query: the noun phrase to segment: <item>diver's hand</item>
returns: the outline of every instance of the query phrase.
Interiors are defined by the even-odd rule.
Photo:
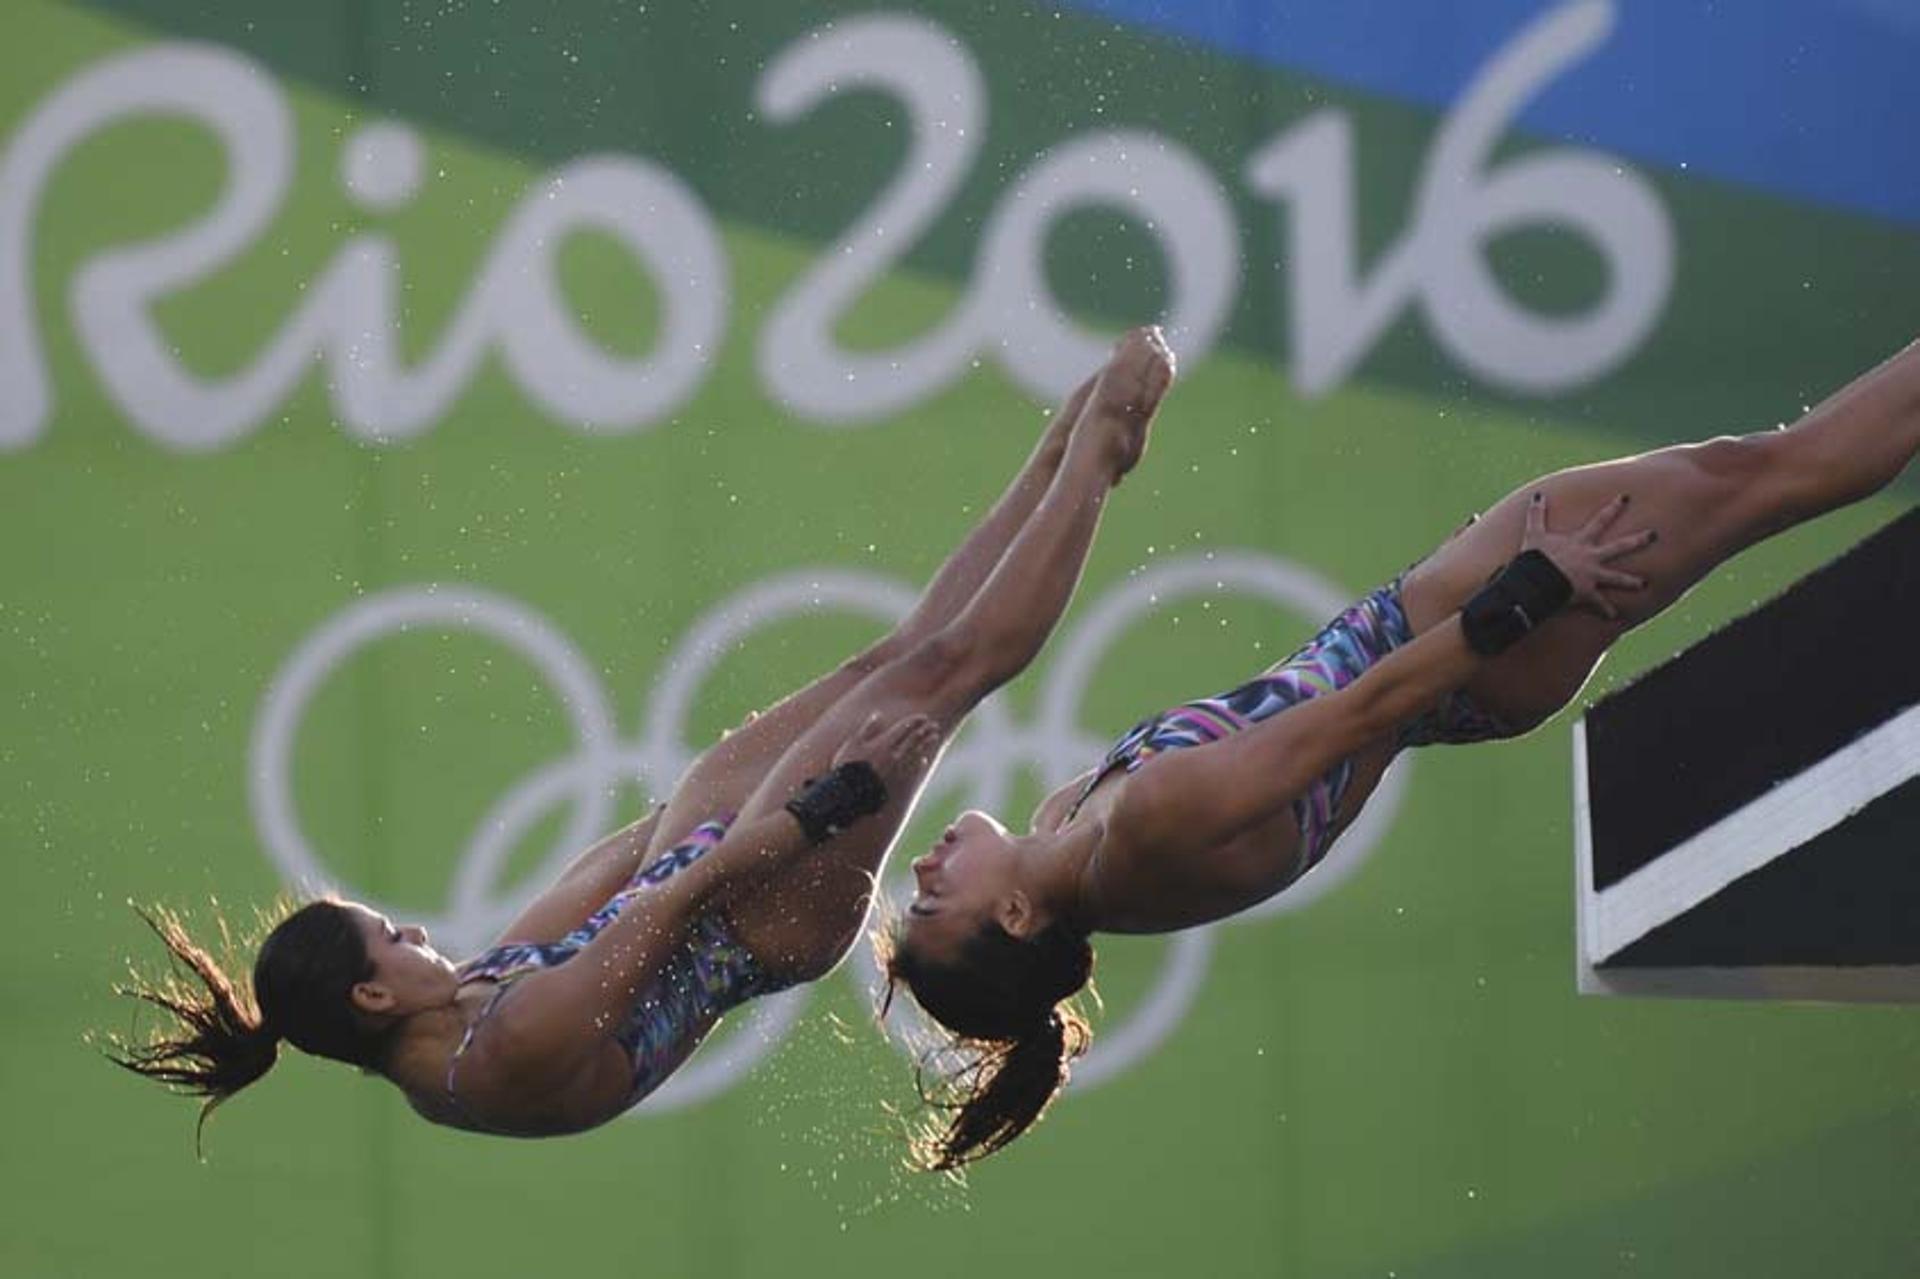
[[[924,714],[907,715],[890,721],[877,713],[867,717],[860,727],[840,748],[833,760],[834,766],[857,760],[866,762],[875,770],[891,795],[914,783],[938,753],[942,743],[942,733],[936,721]]]
[[[1629,506],[1629,497],[1624,493],[1602,506],[1577,529],[1570,532],[1554,532],[1547,527],[1547,502],[1544,492],[1536,491],[1529,503],[1521,550],[1537,549],[1546,555],[1573,586],[1571,604],[1616,621],[1620,615],[1612,594],[1620,592],[1638,592],[1647,588],[1646,578],[1611,567],[1614,562],[1638,552],[1657,540],[1657,532],[1649,528],[1603,541],[1604,536]]]

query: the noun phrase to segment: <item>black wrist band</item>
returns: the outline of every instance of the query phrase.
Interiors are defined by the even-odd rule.
[[[856,760],[841,764],[822,777],[810,781],[784,806],[795,818],[810,841],[817,844],[847,828],[857,819],[877,812],[885,805],[887,797],[884,783],[870,763]]]
[[[1528,549],[1510,561],[1492,581],[1470,599],[1460,614],[1467,645],[1480,655],[1491,656],[1504,651],[1561,608],[1572,598],[1572,584],[1542,551]]]

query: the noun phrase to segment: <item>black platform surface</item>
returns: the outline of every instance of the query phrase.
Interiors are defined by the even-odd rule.
[[[1920,1001],[1920,508],[1906,513],[1834,561],[1591,708],[1575,730],[1579,801],[1577,866],[1580,988],[1597,993]]]
[[[1920,703],[1920,508],[1916,508],[1785,592],[1595,705],[1585,716],[1595,887],[1604,889],[1756,797],[1783,778],[1801,772],[1906,706]]]

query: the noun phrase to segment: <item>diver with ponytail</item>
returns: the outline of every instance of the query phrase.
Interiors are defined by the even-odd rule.
[[[924,1060],[917,1079],[922,1100],[947,1119],[911,1137],[913,1162],[929,1170],[947,1171],[1005,1147],[1037,1121],[1068,1078],[1071,1061],[1085,1053],[1092,1035],[1086,1019],[1069,1001],[1091,978],[1095,953],[1086,934],[1065,924],[1054,924],[1029,940],[1020,938],[991,923],[967,938],[956,964],[929,963],[910,951],[896,950],[882,958],[889,979],[883,1018],[897,982],[907,984],[920,1006],[955,1034],[955,1041],[936,1052],[958,1051],[964,1065],[929,1088]]]
[[[882,810],[903,778],[928,766],[936,738],[924,715],[886,724],[870,716],[827,773],[755,823],[708,823],[691,839],[641,867],[623,889],[559,941],[506,943],[460,966],[434,951],[423,927],[401,927],[364,905],[327,896],[280,917],[260,945],[248,988],[190,936],[177,914],[135,908],[166,947],[172,967],[157,980],[139,976],[116,990],[169,1015],[173,1022],[139,1043],[112,1037],[107,1056],[132,1072],[202,1100],[196,1146],[211,1112],[272,1069],[282,1039],[309,1054],[349,1064],[399,1084],[417,1111],[438,1122],[506,1135],[549,1135],[589,1128],[640,1100],[685,1057],[726,1006],[770,988],[762,970],[732,937],[725,922],[701,914],[717,889],[768,870]],[[522,1048],[557,1064],[556,1074],[575,1075],[604,1048],[625,1058],[611,1088],[545,1092],[533,1074],[535,1097],[491,1124],[455,1091],[456,1074],[481,1025],[514,985],[542,994],[520,1023],[554,1027],[547,1037],[522,1040]],[[514,1080],[524,1088],[529,1069],[516,1061]],[[521,980],[560,974],[569,982]],[[437,1093],[431,1083],[444,1068],[444,1088]],[[580,1032],[615,1026],[609,1037]]]
[[[276,1062],[283,1038],[309,1053],[379,1072],[391,1031],[366,1026],[351,1010],[350,989],[376,975],[367,948],[348,905],[330,897],[297,908],[284,905],[258,952],[248,984],[227,972],[219,959],[192,939],[179,915],[163,909],[135,909],[167,948],[171,969],[158,979],[138,975],[115,990],[171,1015],[175,1027],[137,1043],[114,1037],[107,1053],[117,1065],[204,1101],[195,1138],[213,1109],[265,1075]],[[220,934],[231,936],[223,921]]]
[[[882,947],[887,975],[952,1032],[961,1064],[930,1097],[949,1120],[915,1142],[916,1158],[930,1168],[951,1169],[1000,1149],[1037,1121],[1087,1042],[1085,1023],[1061,1005],[1092,973],[1091,932],[1164,933],[1202,925],[1252,907],[1307,875],[1358,816],[1397,752],[1412,746],[1505,739],[1530,731],[1571,701],[1611,645],[1743,548],[1884,488],[1920,451],[1920,343],[1914,343],[1785,428],[1717,438],[1557,472],[1514,491],[1397,578],[1356,602],[1290,657],[1235,688],[1148,717],[1120,738],[1097,765],[1043,800],[1023,836],[983,812],[964,813],[914,866],[918,892]],[[1631,506],[1640,530],[1609,533]],[[1548,507],[1572,518],[1551,528]]]
[[[1173,357],[1157,329],[1132,330],[1055,414],[1011,484],[960,543],[894,630],[720,739],[686,770],[665,806],[588,849],[483,952],[458,964],[436,950],[422,927],[400,925],[363,903],[327,898],[301,906],[272,927],[243,986],[167,912],[143,913],[168,950],[172,972],[122,989],[172,1020],[141,1043],[114,1042],[113,1060],[144,1077],[203,1099],[201,1120],[272,1067],[281,1041],[386,1078],[426,1120],[495,1135],[544,1136],[583,1131],[621,1115],[672,1076],[725,1014],[743,1002],[829,973],[859,937],[881,867],[942,747],[980,701],[1020,673],[1039,651],[1068,604],[1109,495],[1143,455],[1149,425],[1173,378]],[[1042,1009],[1020,1031],[1003,1087],[1056,1077],[1068,1033]]]

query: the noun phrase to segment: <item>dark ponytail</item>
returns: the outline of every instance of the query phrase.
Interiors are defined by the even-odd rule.
[[[266,1024],[253,994],[229,975],[217,957],[193,940],[181,919],[169,909],[135,907],[136,912],[168,948],[171,969],[156,980],[134,972],[130,984],[116,986],[114,990],[172,1015],[175,1034],[156,1033],[143,1043],[131,1044],[114,1037],[107,1054],[115,1063],[180,1092],[205,1099],[196,1131],[196,1146],[207,1117],[223,1102],[264,1075],[277,1059],[280,1035]],[[229,930],[222,919],[219,931],[229,953],[232,949]]]
[[[1068,1079],[1071,1061],[1088,1051],[1092,1029],[1068,1000],[1091,980],[1094,957],[1087,935],[1056,923],[1030,939],[1019,939],[991,921],[965,943],[956,961],[937,964],[888,939],[883,942],[883,965],[888,975],[887,1006],[897,984],[904,984],[919,1005],[953,1034],[952,1040],[924,1053],[916,1076],[922,1100],[946,1117],[912,1136],[913,1162],[926,1170],[951,1171],[1002,1149],[1036,1123]]]
[[[250,988],[232,976],[213,954],[193,940],[179,916],[164,908],[134,908],[169,951],[170,968],[155,980],[135,971],[129,984],[115,986],[115,991],[163,1011],[173,1020],[139,1043],[110,1035],[107,1054],[117,1065],[183,1093],[204,1099],[196,1131],[196,1147],[208,1116],[225,1101],[263,1076],[274,1065],[283,1039],[308,1052],[376,1070],[382,1060],[390,1031],[365,1026],[348,998],[353,984],[372,978],[373,966],[353,917],[334,899],[320,899],[298,908],[285,901],[260,922],[271,926],[254,963]],[[229,957],[236,948],[225,919],[217,921],[222,948]]]

